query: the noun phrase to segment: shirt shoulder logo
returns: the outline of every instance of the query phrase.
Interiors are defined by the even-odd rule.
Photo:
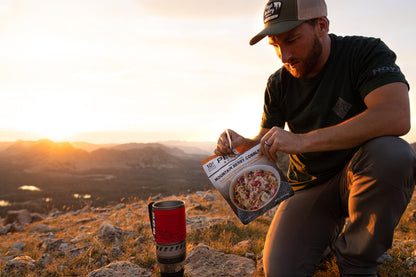
[[[383,66],[372,70],[373,76],[378,75],[376,74],[389,73],[396,73],[401,72],[399,67],[397,66]]]
[[[281,8],[282,6],[282,2],[278,1],[272,1],[274,2],[267,3],[264,12],[264,23],[266,23],[270,21],[279,17]]]

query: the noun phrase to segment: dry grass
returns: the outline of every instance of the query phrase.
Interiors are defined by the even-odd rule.
[[[7,264],[5,257],[12,257],[17,254],[10,250],[14,242],[22,242],[26,244],[22,252],[35,260],[39,259],[44,253],[44,245],[38,234],[28,232],[32,226],[41,223],[60,228],[55,234],[55,239],[63,239],[66,243],[75,238],[79,241],[77,245],[86,246],[85,250],[72,257],[60,251],[50,252],[54,260],[43,268],[37,267],[35,272],[28,272],[26,276],[85,276],[90,272],[113,261],[129,261],[154,271],[157,269],[155,257],[154,243],[148,222],[147,206],[145,201],[136,201],[132,203],[127,203],[123,208],[103,213],[96,213],[89,211],[76,215],[67,214],[30,225],[21,232],[0,236],[0,269]],[[260,259],[268,227],[271,221],[271,217],[265,215],[258,218],[252,223],[245,225],[241,224],[231,211],[227,204],[218,193],[214,192],[220,200],[212,201],[206,201],[201,197],[192,194],[192,198],[201,205],[187,205],[187,216],[208,215],[218,217],[229,218],[228,222],[217,225],[202,232],[188,231],[187,244],[188,252],[199,243],[203,243],[226,253],[241,255],[252,253],[256,260],[258,269],[255,277],[264,276]],[[393,257],[392,261],[385,263],[379,267],[379,276],[416,276],[415,271],[403,267],[403,261],[415,250],[416,232],[416,223],[406,221],[411,211],[416,209],[416,201],[414,197],[395,233],[395,241],[406,241],[402,243],[395,243],[389,253]],[[124,231],[130,231],[131,235],[124,235],[119,243],[108,243],[97,238],[96,234],[99,227],[105,221],[120,228]],[[316,272],[315,277],[328,276],[338,276],[338,270],[333,259],[321,265],[321,269]],[[245,250],[234,246],[243,241],[250,241],[249,246]],[[114,255],[110,250],[117,245],[123,252],[119,255]],[[187,201],[188,196],[178,197]]]

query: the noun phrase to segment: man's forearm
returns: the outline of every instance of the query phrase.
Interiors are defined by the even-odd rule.
[[[333,126],[312,131],[301,136],[303,141],[304,148],[302,152],[310,152],[327,151],[345,149],[355,147],[375,137],[386,135],[388,134],[380,131],[383,127],[378,125],[380,124],[374,123],[372,119],[376,119],[370,114],[363,113],[349,120],[338,125]]]
[[[367,100],[368,109],[356,116],[338,125],[312,131],[306,134],[301,135],[304,143],[305,152],[326,151],[351,148],[360,145],[366,141],[376,137],[389,135],[398,136],[406,134],[410,129],[410,112],[407,93],[400,84],[392,84],[393,92],[387,93],[376,91]],[[390,101],[385,101],[385,97],[390,98],[395,98]]]

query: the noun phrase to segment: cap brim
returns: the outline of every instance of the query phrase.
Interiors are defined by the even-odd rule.
[[[277,35],[288,31],[296,27],[306,21],[304,20],[301,20],[297,21],[288,21],[280,22],[273,24],[271,24],[266,27],[259,33],[250,40],[250,45],[254,45],[255,44],[261,40],[266,36],[271,35]]]

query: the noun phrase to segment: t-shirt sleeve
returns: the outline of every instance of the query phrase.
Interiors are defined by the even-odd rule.
[[[284,126],[286,121],[284,115],[282,108],[284,105],[283,100],[281,96],[281,90],[279,89],[281,85],[279,79],[280,71],[276,72],[276,73],[269,77],[265,91],[263,114],[261,123],[261,127],[270,129],[275,126],[282,127]]]
[[[373,39],[365,42],[367,43],[358,47],[357,48],[356,64],[358,71],[356,87],[360,94],[363,100],[366,95],[375,89],[384,85],[395,82],[404,82],[409,88],[409,85],[399,67],[396,63],[396,54],[386,46],[386,44],[379,39]]]

